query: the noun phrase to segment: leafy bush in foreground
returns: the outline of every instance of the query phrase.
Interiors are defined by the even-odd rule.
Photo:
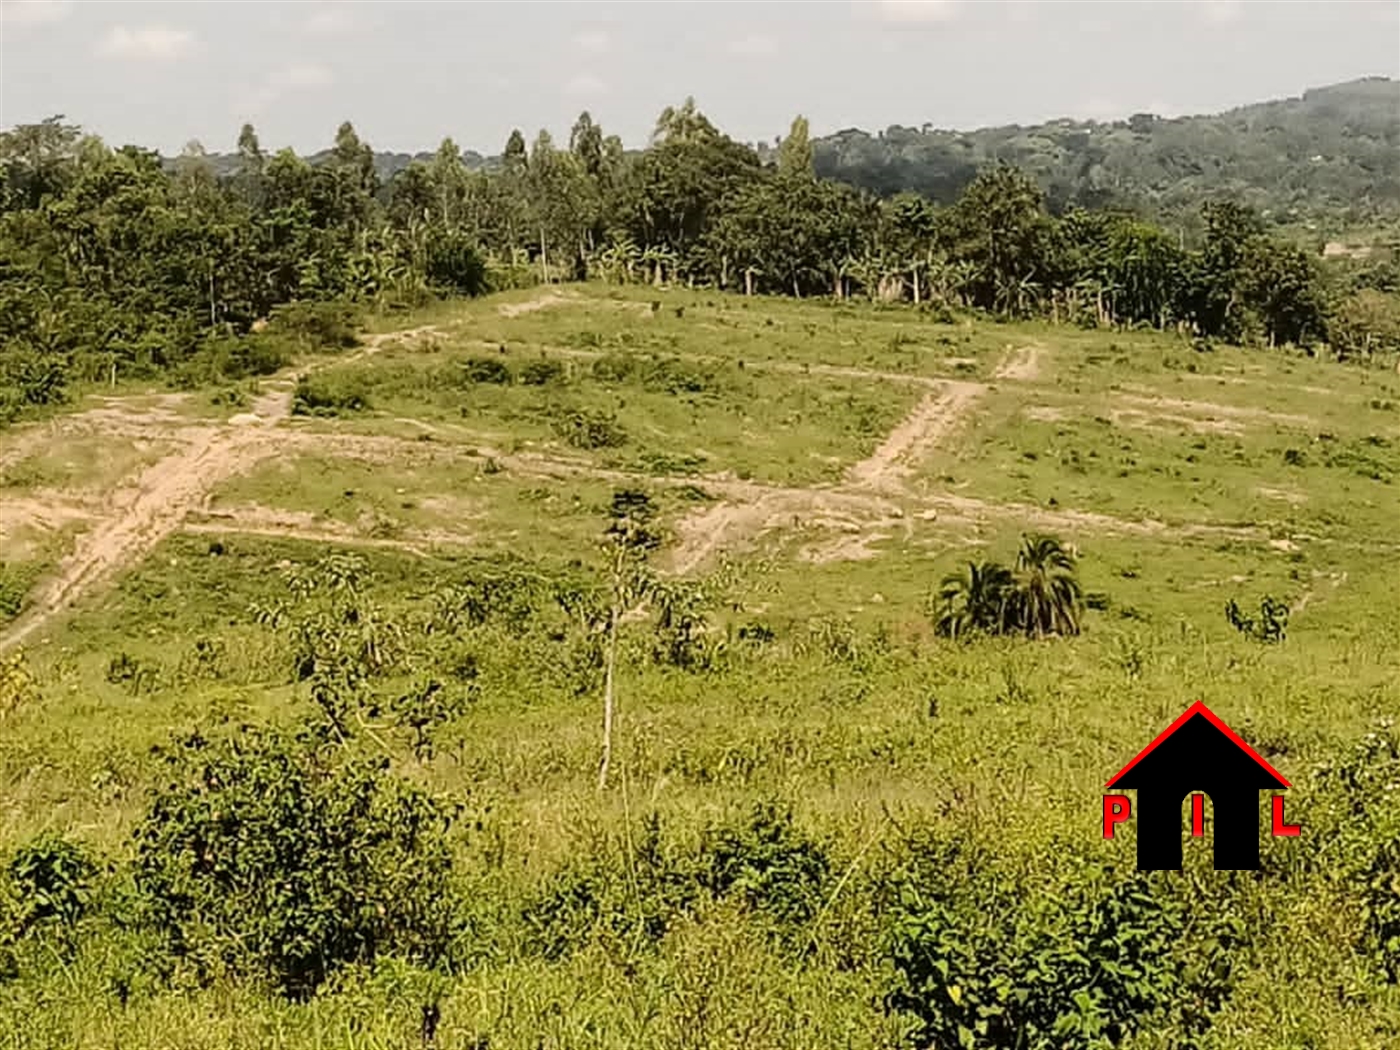
[[[922,1046],[1032,1050],[1095,1050],[1119,1045],[1134,1033],[1155,1029],[1177,1032],[1176,1047],[1193,1047],[1233,988],[1234,950],[1244,931],[1232,908],[1215,908],[1192,889],[1181,891],[1169,880],[1182,876],[1139,873],[1098,878],[1092,871],[1040,886],[1023,874],[995,869],[982,859],[959,856],[957,845],[916,846],[915,862],[899,881],[887,928],[888,956],[902,981],[889,997],[889,1006],[917,1017],[916,1044]]]
[[[270,731],[248,730],[217,744],[193,735],[167,755],[168,772],[134,833],[136,884],[148,919],[173,954],[206,980],[220,973],[264,977],[286,996],[304,998],[340,966],[394,954],[431,967],[447,960],[456,916],[450,880],[452,865],[447,833],[455,815],[428,795],[387,772],[387,761],[354,757],[340,748],[327,757],[311,741]]]

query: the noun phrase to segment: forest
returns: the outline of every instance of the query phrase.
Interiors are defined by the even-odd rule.
[[[336,131],[334,147],[315,165],[287,150],[268,154],[250,125],[239,132],[237,166],[223,177],[198,145],[167,166],[155,152],[132,146],[113,149],[57,117],[0,135],[0,358],[1,418],[57,398],[67,381],[167,372],[234,375],[281,359],[245,341],[254,326],[290,304],[354,301],[376,311],[414,306],[432,297],[591,277],[797,296],[863,297],[1092,326],[1176,329],[1205,339],[1328,347],[1339,356],[1366,355],[1398,344],[1400,326],[1390,294],[1400,286],[1394,261],[1382,257],[1329,279],[1311,252],[1271,234],[1255,210],[1225,197],[1201,204],[1199,237],[1189,240],[1127,210],[1071,208],[1055,215],[1030,175],[1000,159],[982,168],[946,207],[911,191],[883,198],[816,174],[818,153],[800,116],[769,161],[724,135],[689,100],[660,114],[649,148],[631,155],[584,112],[561,147],[542,131],[529,145],[518,131],[509,137],[498,170],[469,170],[453,141],[381,181],[371,148],[347,121]]]

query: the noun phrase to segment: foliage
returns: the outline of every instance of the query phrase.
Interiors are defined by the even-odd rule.
[[[1268,644],[1276,644],[1284,641],[1290,611],[1287,604],[1271,595],[1266,595],[1260,600],[1258,620],[1243,612],[1235,599],[1230,599],[1225,606],[1225,618],[1237,631],[1257,641]]]
[[[48,832],[24,844],[11,855],[0,874],[0,904],[7,914],[0,915],[0,931],[7,929],[20,936],[44,922],[72,926],[83,916],[91,903],[93,887],[100,870],[100,864],[83,844]]]
[[[933,603],[935,627],[943,635],[957,639],[974,633],[1021,634],[1032,638],[1079,633],[1083,599],[1077,575],[1077,554],[1055,537],[1040,534],[1023,536],[1014,569],[989,561],[969,563],[965,571],[944,577]]]
[[[749,907],[762,911],[782,926],[800,926],[816,916],[831,871],[826,849],[796,828],[791,811],[770,803],[760,804],[741,822],[712,829],[701,848],[708,865],[704,876],[707,887],[717,895],[737,894]]]
[[[321,750],[314,741],[268,730],[244,730],[224,740],[211,741],[197,734],[183,740],[166,754],[167,772],[133,834],[136,882],[151,926],[162,934],[169,951],[205,981],[222,974],[266,979],[286,996],[307,996],[340,967],[393,953],[431,967],[449,962],[455,921],[448,834],[454,811],[389,773],[386,761]]]
[[[888,926],[889,956],[902,981],[889,996],[890,1006],[918,1018],[918,1045],[1045,1050],[1118,1046],[1136,1032],[1169,1027],[1179,1046],[1195,1046],[1236,981],[1233,954],[1245,926],[1229,909],[1173,889],[1170,875],[1093,872],[1040,887],[1028,876],[994,869],[988,859],[962,843],[918,841],[911,845],[911,857],[895,879],[896,896]],[[1214,921],[1204,922],[1192,909],[1210,910]]]
[[[612,412],[582,408],[561,408],[551,412],[550,423],[556,434],[569,446],[580,449],[589,450],[621,447],[627,443],[629,435]]]

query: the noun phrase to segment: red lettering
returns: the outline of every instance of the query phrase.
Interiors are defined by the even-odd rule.
[[[1200,838],[1204,836],[1204,795],[1194,793],[1191,797],[1192,807],[1192,825],[1191,836]]]
[[[1104,795],[1103,800],[1103,837],[1111,840],[1114,836],[1114,826],[1131,818],[1131,801],[1126,795]]]
[[[1273,795],[1272,800],[1272,834],[1276,837],[1288,837],[1300,835],[1301,826],[1297,824],[1286,824],[1284,816],[1284,806],[1285,800],[1282,795]]]

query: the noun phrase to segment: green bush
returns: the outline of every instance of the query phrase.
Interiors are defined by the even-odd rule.
[[[1175,887],[1175,873],[1115,874],[1077,863],[1074,874],[1036,880],[1026,873],[998,868],[963,842],[923,842],[913,844],[915,862],[895,879],[894,902],[887,917],[887,954],[901,981],[889,996],[889,1005],[917,1019],[917,1045],[1015,1050],[1099,1050],[1118,1045],[1139,1031],[1173,1031],[1177,1047],[1194,1047],[1233,988],[1235,953],[1245,927],[1230,904],[1202,899],[1199,886]]]
[[[330,301],[300,301],[281,304],[271,309],[268,328],[270,332],[290,337],[304,349],[350,348],[357,345],[360,317],[358,309],[351,303],[334,300]]]
[[[620,447],[627,443],[627,435],[614,413],[586,409],[571,408],[558,410],[551,416],[551,425],[557,435],[567,444],[575,448],[589,450]]]
[[[531,943],[545,958],[560,959],[590,943],[602,943],[615,957],[624,958],[636,951],[654,949],[672,926],[695,907],[703,891],[693,854],[663,837],[661,820],[654,812],[645,819],[641,834],[630,850],[621,843],[602,841],[550,877],[524,908],[522,918]]]
[[[368,410],[371,406],[366,377],[357,372],[336,372],[332,371],[299,377],[293,396],[292,412],[296,415],[331,416]]]
[[[541,359],[526,363],[521,369],[519,375],[519,381],[522,385],[535,386],[542,386],[558,384],[564,381],[566,373],[561,361],[547,359]]]
[[[85,845],[47,832],[18,848],[5,865],[3,872],[6,924],[16,934],[20,936],[42,923],[54,922],[66,926],[73,926],[88,910],[100,866]]]
[[[264,978],[288,997],[305,997],[339,967],[392,954],[429,967],[449,961],[457,915],[448,832],[455,814],[418,788],[388,773],[386,760],[355,757],[339,747],[325,754],[315,739],[249,729],[216,743],[194,734],[166,753],[167,772],[134,832],[134,877],[146,918],[173,956],[206,981],[220,974]]]
[[[454,231],[436,229],[428,239],[425,264],[425,274],[429,284],[436,291],[451,295],[477,296],[485,293],[490,287],[485,262],[477,250],[475,239]]]
[[[707,866],[704,882],[718,896],[739,895],[747,906],[767,915],[782,926],[797,926],[810,920],[820,908],[831,867],[824,847],[795,827],[791,809],[782,809],[770,802],[757,805],[744,821],[710,831],[701,847]]]
[[[509,384],[513,378],[512,370],[506,362],[497,357],[472,357],[463,362],[461,373],[462,379],[469,384],[489,383],[494,384]]]

